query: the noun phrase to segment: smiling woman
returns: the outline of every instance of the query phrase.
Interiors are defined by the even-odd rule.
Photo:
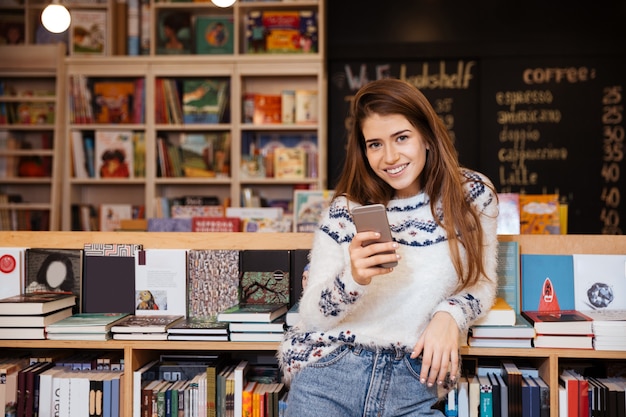
[[[496,290],[497,198],[490,180],[483,175],[460,166],[450,135],[430,103],[416,87],[408,82],[387,78],[365,84],[355,95],[351,105],[345,163],[329,207],[325,210],[314,238],[308,279],[299,304],[300,321],[287,332],[279,353],[284,380],[291,384],[286,417],[313,417],[321,408],[331,415],[354,416],[374,414],[384,416],[444,415],[433,407],[460,372],[459,335],[492,306]],[[391,239],[380,239],[381,234],[370,229],[357,230],[353,213],[354,208],[374,204],[383,205],[391,230]],[[382,362],[392,370],[378,373]]]

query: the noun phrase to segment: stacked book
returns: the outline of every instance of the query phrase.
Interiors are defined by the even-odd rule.
[[[468,345],[473,347],[522,348],[528,348],[532,347],[532,340],[535,335],[535,331],[532,325],[509,304],[503,298],[497,297],[495,303],[491,310],[480,320],[470,327],[468,337]]]
[[[536,334],[533,340],[533,346],[537,348],[568,348],[593,349],[593,320],[588,316],[576,310],[556,310],[554,311],[523,311],[522,313],[534,327]]]
[[[228,341],[228,323],[217,322],[213,319],[209,318],[195,317],[187,317],[186,319],[178,322],[173,326],[167,329],[168,336],[168,340],[204,341]]]
[[[109,340],[111,336],[110,328],[120,320],[129,315],[128,313],[78,313],[46,326],[47,338],[53,340]]]
[[[229,339],[233,341],[276,342],[282,340],[285,327],[285,316],[288,310],[288,304],[238,304],[219,313],[217,317],[217,321],[229,323]]]
[[[28,293],[0,299],[0,339],[46,339],[46,326],[68,317],[72,315],[72,310],[76,303],[76,295],[61,293]]]
[[[169,328],[184,320],[184,316],[180,315],[155,315],[151,316],[143,315],[130,315],[117,322],[111,328],[113,339],[126,340],[167,340]]]

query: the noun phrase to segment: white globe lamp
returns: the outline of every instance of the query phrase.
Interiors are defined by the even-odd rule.
[[[237,1],[235,0],[211,0],[213,4],[217,6],[217,7],[226,8],[231,6]]]
[[[61,33],[67,30],[71,21],[71,17],[67,8],[60,4],[58,0],[53,0],[43,11],[41,15],[41,21],[44,27],[49,31],[53,33]]]

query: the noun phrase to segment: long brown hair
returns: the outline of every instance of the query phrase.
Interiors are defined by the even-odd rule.
[[[344,195],[361,204],[374,203],[382,203],[386,205],[394,196],[395,190],[374,173],[368,162],[364,138],[361,127],[364,120],[373,114],[386,115],[398,114],[404,116],[422,135],[428,149],[425,166],[419,178],[420,188],[430,197],[430,208],[434,218],[445,231],[447,236],[454,266],[459,277],[459,288],[462,289],[477,282],[484,272],[483,256],[482,227],[479,216],[467,199],[463,187],[464,177],[462,177],[457,152],[445,127],[428,100],[419,90],[407,82],[395,79],[381,79],[367,84],[358,91],[351,104],[346,159],[341,175],[335,188],[335,197]],[[459,249],[459,244],[463,245],[467,255],[467,264],[464,268]],[[445,216],[442,222],[435,210],[439,202]]]

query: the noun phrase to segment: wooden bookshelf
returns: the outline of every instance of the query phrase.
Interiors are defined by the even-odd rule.
[[[104,243],[141,243],[146,248],[227,249],[307,249],[311,247],[313,234],[307,233],[191,233],[123,232],[0,232],[0,247],[19,247],[82,248],[85,242]],[[123,352],[126,366],[124,395],[126,399],[123,415],[132,415],[132,372],[151,359],[156,358],[162,352],[185,351],[275,352],[277,343],[211,342],[178,342],[170,341],[152,342],[111,340],[107,342],[31,340],[1,340],[0,350],[19,348],[36,350],[43,349],[100,350],[118,350]],[[543,379],[549,384],[551,391],[551,417],[558,417],[558,385],[559,365],[566,361],[615,361],[624,362],[626,356],[623,351],[604,351],[569,349],[543,349],[481,348],[464,347],[460,350],[464,358],[522,358],[536,366]],[[584,235],[502,235],[499,240],[520,242],[520,253],[569,254],[579,253],[598,254],[623,254],[626,247],[626,236]]]

